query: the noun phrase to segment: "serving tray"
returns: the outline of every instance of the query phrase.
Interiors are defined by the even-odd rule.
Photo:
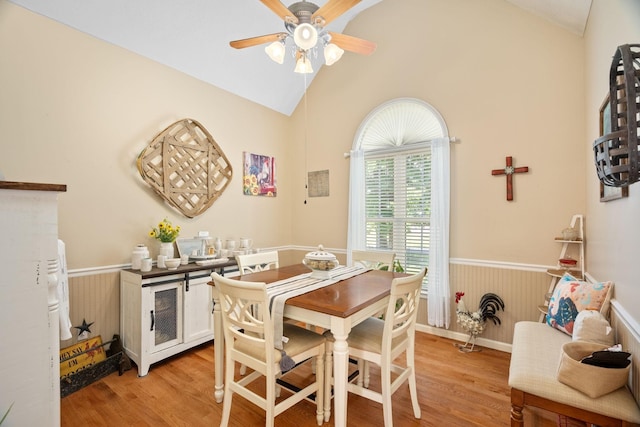
[[[226,263],[230,260],[227,258],[218,258],[220,259],[202,260],[194,262],[198,265],[202,266],[206,266],[222,264]]]

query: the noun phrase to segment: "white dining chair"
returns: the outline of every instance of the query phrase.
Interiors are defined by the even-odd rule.
[[[351,250],[353,265],[360,265],[366,268],[392,270],[395,258],[395,253],[382,251],[362,250]]]
[[[395,259],[395,253],[386,251],[360,250],[352,250],[352,259],[353,265],[358,265],[365,268],[378,269],[378,270],[383,269],[392,272]],[[358,361],[358,368],[360,372],[367,369],[366,364],[363,365],[362,361]],[[383,312],[375,313],[375,317],[379,317],[382,316]],[[359,377],[358,381],[359,381],[361,385],[362,377]]]
[[[269,251],[267,252],[260,252],[252,254],[238,255],[236,256],[236,260],[240,274],[248,274],[279,267],[279,260],[278,251]]]
[[[323,406],[325,339],[322,335],[292,324],[283,324],[283,336],[288,337],[283,342],[283,351],[297,366],[308,359],[315,358],[318,370],[312,382],[295,392],[282,386],[282,389],[292,391],[291,395],[276,402],[277,393],[276,380],[284,375],[280,366],[283,353],[274,346],[274,325],[268,309],[268,303],[265,283],[241,281],[224,277],[214,272],[212,277],[219,293],[225,342],[225,386],[221,426],[227,426],[230,418],[233,394],[237,393],[266,412],[265,426],[272,427],[276,416],[314,393],[316,401],[316,418],[319,426],[323,421]],[[265,393],[259,394],[247,386],[263,376],[266,382]],[[236,381],[235,374],[236,362],[248,367],[254,371]],[[259,318],[254,315],[256,306],[260,307]]]
[[[382,404],[385,427],[389,427],[393,425],[391,396],[406,381],[408,382],[415,419],[421,419],[421,412],[418,400],[415,373],[414,349],[415,345],[415,326],[423,279],[428,269],[425,268],[418,273],[407,277],[396,278],[392,281],[389,302],[383,319],[372,317],[353,327],[348,337],[349,355],[380,366],[381,384],[381,391],[376,391],[355,383],[348,383],[348,391]],[[324,333],[327,340],[327,355],[325,362],[326,371],[325,378],[325,422],[330,418],[330,411],[332,376],[332,350],[334,339],[330,331]],[[401,355],[405,355],[405,365],[394,363]],[[392,382],[392,372],[397,375]],[[358,375],[365,375],[361,370]]]
[[[252,254],[237,255],[236,260],[240,274],[249,274],[264,271],[270,269],[279,267],[279,256],[278,251],[269,251],[265,252],[260,252]],[[246,366],[241,366],[240,371],[241,375],[245,375],[246,371]]]

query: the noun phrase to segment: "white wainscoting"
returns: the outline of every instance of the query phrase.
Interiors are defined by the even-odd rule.
[[[480,346],[507,352],[511,351],[514,324],[518,321],[525,320],[538,321],[540,316],[537,306],[544,302],[544,295],[548,290],[550,279],[546,272],[546,267],[466,260],[451,260],[450,279],[452,295],[457,291],[465,292],[464,299],[468,309],[475,309],[482,295],[488,292],[494,292],[505,301],[505,311],[498,313],[502,325],[489,325],[477,342]],[[127,265],[69,271],[70,317],[74,326],[82,324],[83,319],[89,323],[93,322],[91,328],[92,336],[101,335],[105,342],[119,332],[120,269],[130,267]],[[619,302],[613,299],[611,303],[611,322],[624,349],[632,353],[634,369],[632,369],[631,388],[636,400],[640,404],[640,332],[639,322],[630,316]],[[427,303],[425,298],[421,302],[417,330],[423,332],[445,337],[464,342],[468,337],[456,323],[455,312],[455,302],[452,297],[451,305],[452,321],[449,329],[435,328],[427,325]],[[61,343],[61,348],[73,344],[77,341],[77,330],[72,339]],[[298,259],[298,254],[289,254],[290,259]]]
[[[548,292],[550,278],[546,273],[547,266],[495,262],[491,261],[460,259],[452,259],[450,266],[450,285],[453,296],[458,291],[465,293],[464,300],[468,309],[475,310],[482,296],[489,291],[498,295],[505,301],[505,312],[501,311],[497,314],[501,321],[500,325],[489,324],[477,343],[482,346],[510,352],[514,326],[517,321],[526,320],[538,321],[540,317],[538,306],[544,303],[544,294]],[[94,322],[91,328],[92,336],[100,335],[106,341],[119,331],[119,271],[130,265],[120,265],[69,271],[70,313],[73,326],[80,325],[84,318],[88,323]],[[620,337],[633,348],[634,357],[640,357],[638,346],[640,331],[637,322],[628,315],[622,306],[614,300],[612,304],[612,323],[620,333]],[[423,298],[418,319],[417,330],[465,342],[468,335],[456,324],[455,309],[455,301],[452,296],[451,305],[452,320],[449,329],[435,328],[427,325],[427,301]],[[273,248],[282,252],[283,265],[291,264],[312,248],[299,248]],[[74,333],[73,339],[63,343],[64,346],[74,344],[78,333]],[[640,367],[640,360],[634,358],[634,364]],[[341,255],[340,251],[333,251]]]
[[[540,313],[537,307],[544,303],[544,296],[548,291],[551,276],[546,275],[547,266],[541,266],[507,263],[501,263],[477,260],[467,260],[455,259],[450,262],[450,288],[453,296],[457,292],[464,292],[464,301],[468,310],[475,311],[482,296],[486,293],[494,293],[501,297],[505,304],[505,309],[497,313],[502,324],[496,325],[490,323],[477,341],[478,345],[510,352],[514,326],[516,322],[524,320],[539,321]],[[465,342],[468,336],[456,323],[456,307],[455,300],[452,295],[451,306],[451,324],[449,329],[435,328],[427,325],[427,300],[422,301],[418,321],[417,330]]]
[[[617,335],[617,340],[622,346],[624,350],[632,354],[632,360],[631,379],[630,383],[632,392],[638,405],[640,406],[640,324],[636,320],[632,318],[620,303],[614,299],[611,303],[611,324],[615,330]]]

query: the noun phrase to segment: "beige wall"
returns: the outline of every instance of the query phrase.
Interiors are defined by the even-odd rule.
[[[451,257],[455,258],[541,266],[555,264],[560,247],[552,240],[576,213],[586,213],[588,266],[596,278],[617,280],[617,295],[627,301],[640,300],[631,270],[638,234],[623,224],[633,224],[640,201],[633,186],[628,200],[600,204],[589,148],[596,134],[597,109],[606,91],[607,64],[617,44],[638,40],[638,3],[633,0],[595,0],[587,34],[582,38],[500,0],[397,0],[381,2],[360,14],[344,32],[378,42],[378,49],[370,58],[348,53],[335,66],[322,68],[293,117],[283,116],[166,67],[0,0],[0,77],[4,87],[0,98],[1,170],[8,180],[65,183],[69,191],[60,197],[60,236],[67,242],[69,269],[83,269],[128,263],[133,246],[139,242],[153,244],[146,235],[150,227],[165,216],[182,226],[186,237],[205,229],[221,237],[253,236],[257,247],[293,246],[303,251],[320,243],[342,251],[346,245],[348,184],[348,161],[344,159],[362,119],[379,104],[396,97],[416,97],[428,102],[442,113],[451,134],[462,141],[452,147]],[[206,213],[195,219],[186,219],[163,203],[141,180],[134,166],[137,155],[155,135],[171,123],[186,116],[200,121],[210,132],[232,162],[235,174],[230,187]],[[240,179],[243,150],[277,156],[279,197],[267,199],[242,196]],[[504,166],[505,156],[514,156],[516,166],[529,166],[531,172],[515,177],[515,201],[505,201],[505,178],[491,176],[490,171]],[[305,171],[330,169],[330,197],[305,198]],[[627,304],[635,319],[640,319],[638,304]]]
[[[640,2],[633,0],[594,0],[584,40],[586,51],[585,65],[586,73],[586,101],[585,105],[586,125],[586,137],[583,151],[587,166],[586,175],[587,224],[589,271],[600,280],[612,280],[616,283],[615,296],[635,320],[637,325],[640,320],[640,282],[638,278],[638,243],[640,239],[640,228],[637,223],[640,216],[640,184],[631,185],[629,189],[629,197],[605,203],[599,203],[599,184],[593,164],[592,142],[598,137],[598,111],[608,91],[609,74],[611,59],[618,45],[640,43]]]
[[[348,53],[335,66],[322,68],[303,102],[291,118],[270,111],[139,56],[86,35],[8,3],[1,1],[0,27],[1,79],[11,83],[0,101],[0,123],[5,147],[0,168],[8,179],[65,183],[70,190],[61,199],[60,233],[69,248],[70,269],[126,263],[135,242],[153,243],[146,237],[149,228],[166,215],[182,226],[186,237],[203,229],[221,237],[251,235],[259,247],[288,245],[346,247],[348,164],[342,154],[350,149],[357,128],[368,112],[387,99],[408,96],[426,100],[441,112],[452,134],[463,141],[452,148],[452,257],[552,265],[559,251],[552,239],[584,205],[584,164],[566,162],[576,157],[583,142],[582,39],[500,0],[467,1],[431,0],[398,0],[374,5],[349,25],[346,32],[378,42],[378,49],[370,58]],[[141,180],[135,168],[135,157],[158,132],[180,117],[196,118],[208,129],[236,168],[231,186],[205,214],[191,221],[162,203]],[[277,156],[279,197],[269,200],[241,195],[241,155],[244,150]],[[505,201],[505,178],[491,176],[490,170],[503,167],[506,156],[514,156],[516,166],[530,166],[530,173],[515,177],[515,201]],[[305,171],[330,169],[330,198],[305,198]],[[380,21],[394,31],[380,31]]]
[[[350,150],[358,127],[368,113],[381,103],[397,97],[415,97],[430,103],[443,115],[451,135],[461,139],[461,143],[452,145],[451,257],[550,265],[555,264],[560,249],[552,239],[568,225],[572,215],[584,210],[584,166],[581,156],[584,142],[583,39],[500,0],[467,1],[435,0],[395,0],[382,2],[364,12],[346,28],[346,32],[379,43],[376,52],[368,58],[346,53],[338,64],[322,69],[308,92],[308,135],[306,162],[309,171],[330,169],[331,197],[313,198],[305,206],[301,186],[294,198],[294,240],[301,245],[323,244],[342,248],[346,246],[348,186],[348,162],[342,155]],[[505,156],[514,156],[515,166],[529,166],[531,172],[514,177],[515,198],[511,203],[506,201],[505,178],[492,176],[491,170],[505,167]],[[304,121],[304,108],[301,104],[293,116],[299,127]],[[305,147],[300,136],[296,157],[305,157]],[[299,182],[304,180],[304,163],[295,169]]]
[[[129,261],[135,243],[155,243],[146,236],[150,229],[166,216],[183,229],[182,237],[191,237],[203,229],[221,237],[252,236],[258,247],[289,244],[292,240],[291,223],[292,183],[287,177],[294,162],[287,150],[290,119],[169,68],[25,10],[4,0],[0,0],[0,79],[3,88],[0,100],[0,128],[2,132],[0,169],[8,180],[67,184],[68,192],[60,197],[60,236],[67,244],[69,269],[123,264]],[[210,209],[196,219],[188,219],[165,204],[141,179],[135,165],[136,157],[156,135],[172,123],[186,117],[193,118],[207,128],[232,163],[234,176],[227,190]],[[279,196],[268,200],[242,195],[241,178],[242,154],[244,150],[275,156],[278,162]]]

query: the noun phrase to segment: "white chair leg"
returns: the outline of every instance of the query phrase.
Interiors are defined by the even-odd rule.
[[[265,416],[266,418],[265,427],[274,427],[275,411],[275,403],[277,391],[277,384],[274,377],[266,377],[266,401]]]
[[[421,411],[418,400],[416,383],[415,374],[415,370],[412,369],[412,373],[408,378],[413,409],[414,411],[414,416],[417,420],[421,418]]]
[[[366,362],[362,359],[358,359],[357,362],[357,366],[358,374],[357,378],[356,383],[358,387],[363,387],[364,383],[365,369],[365,364]]]
[[[235,363],[225,363],[225,391],[223,401],[223,409],[221,422],[220,427],[227,427],[229,422],[233,393],[229,386],[234,379]]]
[[[370,365],[369,361],[365,360],[364,363],[364,374],[363,372],[364,378],[364,387],[367,388],[369,387],[370,379]]]
[[[316,359],[314,358],[311,362],[312,373],[315,375],[316,373]],[[306,324],[305,326],[307,330],[312,331],[314,331],[315,327],[314,326],[310,324]]]
[[[228,388],[225,392],[223,403],[223,409],[220,427],[227,427],[229,422],[232,398],[233,391],[232,393]]]
[[[393,427],[392,407],[391,394],[391,372],[389,364],[387,362],[386,367],[382,366],[380,367],[381,377],[380,381],[381,381],[383,413],[385,427]]]
[[[324,404],[325,382],[324,353],[315,358],[317,367],[316,380],[318,386],[316,393],[317,417],[317,423],[320,427],[323,423],[324,419]]]
[[[332,373],[333,365],[332,354],[333,346],[331,342],[327,341],[326,344],[325,358],[324,362],[325,366],[324,385],[324,421],[327,422],[329,421],[331,413],[331,406],[332,394],[331,396],[332,387],[333,371]]]
[[[415,419],[421,419],[421,411],[418,400],[417,388],[416,384],[415,371],[415,364],[414,351],[411,345],[407,352],[407,366],[411,368],[411,373],[408,378],[410,392]]]

